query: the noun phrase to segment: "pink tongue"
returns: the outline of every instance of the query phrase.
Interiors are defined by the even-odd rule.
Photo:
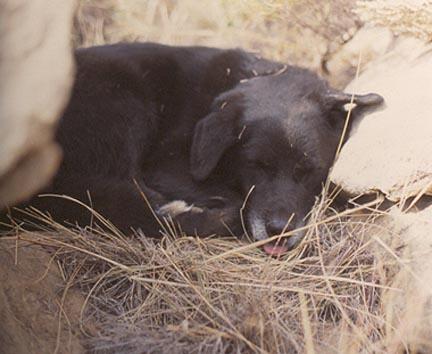
[[[279,256],[287,252],[288,251],[288,247],[285,245],[276,245],[268,243],[269,244],[265,244],[263,248],[266,253],[273,256]]]

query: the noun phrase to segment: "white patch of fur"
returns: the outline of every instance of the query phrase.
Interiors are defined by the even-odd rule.
[[[289,250],[290,250],[296,247],[304,237],[306,233],[305,230],[301,230],[303,231],[299,231],[286,238],[286,245],[287,245]]]
[[[250,225],[252,234],[251,236],[256,240],[261,241],[259,240],[264,240],[268,238],[268,236],[265,224],[263,220],[254,213],[252,213],[250,217]]]
[[[176,216],[187,212],[194,213],[202,213],[203,209],[196,207],[192,204],[193,205],[188,205],[185,201],[179,200],[175,200],[164,205],[157,210],[157,213],[162,216],[167,216],[176,217]]]
[[[290,250],[298,246],[298,245],[304,237],[306,234],[306,230],[302,230],[294,233],[290,236],[285,239],[286,244]],[[305,226],[306,222],[302,220],[300,220],[296,225],[296,229],[301,228]]]

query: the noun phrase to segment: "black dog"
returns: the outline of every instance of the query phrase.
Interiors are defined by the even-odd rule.
[[[155,211],[161,216],[169,215],[179,222],[184,232],[202,235],[227,233],[226,225],[235,233],[242,233],[239,210],[248,194],[244,209],[245,227],[255,239],[260,240],[303,225],[333,161],[346,115],[344,105],[350,102],[352,96],[332,89],[325,82],[307,70],[262,59],[241,50],[224,50],[201,47],[176,47],[139,43],[110,45],[78,50],[76,54],[77,72],[71,100],[59,124],[56,138],[64,152],[64,160],[51,186],[44,192],[70,196],[91,206],[121,230],[140,229],[148,236],[159,235],[160,226],[140,192],[144,193]],[[36,197],[27,203],[51,214],[57,221],[89,225],[92,216],[85,208],[62,198]],[[375,94],[354,97],[355,111],[362,107],[378,105],[383,99]],[[267,246],[266,251],[271,254],[281,253],[294,246],[303,235],[299,232],[281,246]]]

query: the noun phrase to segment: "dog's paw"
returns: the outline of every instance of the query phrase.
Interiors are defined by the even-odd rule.
[[[204,209],[194,206],[193,204],[189,205],[184,201],[180,200],[176,200],[171,202],[170,202],[160,207],[157,211],[158,215],[166,217],[167,216],[173,217],[173,218],[184,213],[189,213],[196,214],[203,213]]]

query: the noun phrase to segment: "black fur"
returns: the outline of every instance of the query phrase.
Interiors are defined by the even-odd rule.
[[[141,44],[106,45],[76,51],[77,73],[71,99],[59,123],[56,138],[64,152],[64,158],[57,175],[50,186],[43,192],[70,196],[90,205],[122,230],[140,229],[148,236],[159,235],[159,225],[138,190],[143,191],[156,211],[172,200],[182,200],[202,209],[178,214],[175,218],[186,232],[201,235],[227,233],[224,224],[228,224],[236,233],[241,233],[239,210],[247,193],[255,186],[246,204],[245,217],[249,231],[258,239],[281,232],[291,215],[290,228],[301,226],[317,195],[332,163],[346,114],[342,106],[351,98],[332,89],[314,74],[306,70],[262,59],[238,49],[228,50],[200,47],[172,47],[149,43]],[[49,213],[58,221],[89,225],[91,217],[88,211],[75,203],[60,198],[36,197],[26,203]],[[356,96],[358,106],[375,105],[381,101],[380,96]]]

